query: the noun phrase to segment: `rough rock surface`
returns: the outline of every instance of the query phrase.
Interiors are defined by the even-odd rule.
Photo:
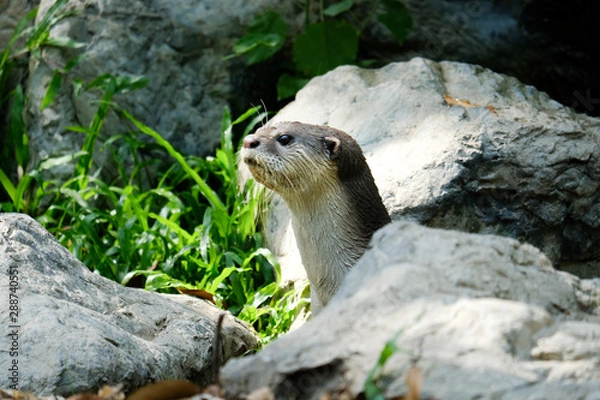
[[[213,380],[212,371],[213,343],[219,310],[204,301],[189,297],[174,295],[162,295],[124,287],[91,272],[36,222],[28,216],[16,214],[0,214],[0,291],[3,300],[0,304],[0,320],[3,331],[0,341],[2,349],[0,387],[9,388],[11,383],[7,371],[16,359],[18,363],[18,389],[39,394],[68,394],[92,390],[106,384],[125,383],[125,389],[130,390],[156,380],[171,378],[183,378],[206,384]],[[222,346],[224,359],[239,355],[257,346],[257,336],[244,324],[229,314],[224,320]],[[16,279],[8,277],[18,276],[18,282],[18,315],[9,314],[8,292]],[[6,350],[16,345],[18,354],[10,355]],[[13,330],[12,325],[16,325],[18,337],[8,336]]]
[[[355,138],[362,146],[385,203],[393,219],[410,219],[426,225],[513,237],[539,247],[560,268],[567,268],[581,276],[600,276],[600,120],[573,111],[552,100],[545,94],[514,79],[477,66],[451,62],[436,62],[418,58],[405,63],[395,63],[374,71],[346,66],[314,79],[298,93],[297,98],[274,117],[274,121],[289,120],[328,125],[344,130]],[[285,266],[297,265],[299,260],[292,238],[288,210],[276,200],[268,235],[271,248]],[[444,99],[444,94],[478,106],[450,106]]]
[[[320,313],[301,328],[274,342],[256,355],[229,361],[219,377],[229,395],[240,395],[262,386],[270,387],[277,398],[319,399],[325,392],[334,393],[346,387],[355,395],[360,392],[385,343],[401,331],[395,343],[402,351],[396,352],[385,365],[382,382],[387,398],[406,393],[406,375],[413,362],[424,372],[423,398],[448,399],[501,399],[599,398],[600,388],[600,280],[582,280],[570,274],[554,270],[546,256],[533,246],[507,238],[427,228],[408,222],[396,222],[375,233],[372,249],[367,252],[347,277],[340,290]]]
[[[152,0],[70,0],[68,6],[80,11],[76,17],[68,18],[53,29],[52,35],[68,36],[87,45],[83,50],[86,55],[63,83],[63,89],[51,106],[40,112],[40,106],[53,72],[48,66],[64,66],[75,54],[49,49],[44,54],[45,63],[30,62],[31,75],[27,85],[29,126],[28,131],[33,154],[39,158],[67,154],[79,149],[85,139],[84,135],[67,131],[64,127],[80,124],[87,127],[97,109],[98,93],[85,92],[75,98],[70,86],[72,80],[77,77],[87,84],[102,74],[109,73],[122,76],[145,76],[150,82],[145,88],[114,98],[117,102],[136,117],[157,131],[181,152],[198,155],[206,154],[218,144],[220,137],[219,127],[224,107],[230,98],[240,94],[232,93],[232,77],[245,69],[241,59],[226,64],[222,58],[231,54],[233,43],[242,36],[256,14],[269,7],[283,11],[293,5],[269,0],[246,1],[242,0],[208,0],[199,2]],[[124,128],[110,115],[103,128],[105,132],[118,133]],[[39,21],[54,0],[42,0],[40,4]]]
[[[0,0],[0,49],[3,50],[10,40],[14,30],[20,20],[35,6],[38,1],[28,0]]]

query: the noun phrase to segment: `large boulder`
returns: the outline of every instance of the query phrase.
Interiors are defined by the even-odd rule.
[[[354,396],[363,392],[363,387],[386,342],[396,337],[395,345],[399,348],[386,363],[379,383],[387,399],[407,393],[406,379],[409,370],[414,363],[424,376],[421,398],[450,399],[517,399],[598,398],[600,391],[600,280],[582,280],[570,274],[553,269],[547,257],[533,246],[506,238],[427,228],[408,222],[396,222],[375,233],[371,247],[346,278],[339,291],[319,314],[302,327],[272,343],[256,355],[229,361],[222,370],[220,381],[230,397],[242,396],[260,387],[268,387],[278,399],[296,398],[306,400],[328,398],[344,391]]]
[[[600,276],[600,120],[576,112],[555,102],[545,94],[512,78],[477,66],[452,62],[437,62],[416,58],[409,62],[392,64],[373,71],[345,65],[314,79],[297,94],[296,99],[274,117],[274,121],[291,120],[328,125],[344,130],[355,138],[362,147],[384,201],[393,219],[409,219],[429,226],[508,236],[537,246],[560,268],[567,269],[581,276]],[[267,232],[270,247],[289,270],[300,263],[290,227],[289,211],[276,197]],[[295,272],[287,276],[294,277],[301,273]]]
[[[180,295],[163,295],[125,287],[91,272],[35,221],[28,216],[16,214],[0,214],[0,287],[3,300],[0,304],[0,321],[3,328],[0,388],[14,387],[41,395],[48,394],[68,395],[74,393],[93,390],[106,384],[123,384],[126,391],[163,379],[188,379],[204,385],[214,380],[213,355],[217,320],[221,311],[202,300]],[[257,346],[257,338],[252,329],[228,313],[224,319],[221,343],[221,360],[237,356]]]
[[[37,159],[73,153],[80,149],[85,139],[84,134],[67,131],[66,126],[90,123],[98,106],[98,93],[85,92],[76,98],[71,87],[72,82],[76,77],[87,84],[100,75],[108,73],[123,76],[144,76],[149,82],[145,88],[114,98],[120,105],[158,132],[182,153],[194,155],[207,155],[220,141],[220,123],[224,107],[233,99],[245,96],[236,90],[235,81],[247,69],[240,58],[225,63],[224,58],[232,54],[235,41],[242,36],[257,14],[271,7],[284,13],[294,5],[268,0],[253,1],[235,0],[224,2],[220,0],[206,0],[201,2],[152,0],[69,0],[67,8],[77,10],[77,15],[60,22],[50,33],[54,36],[66,36],[85,44],[85,56],[71,73],[66,75],[63,88],[50,106],[40,111],[42,100],[50,83],[54,68],[63,67],[74,56],[74,52],[49,48],[44,51],[44,62],[32,59],[27,87],[28,105],[28,132],[32,154]],[[103,131],[112,134],[122,133],[123,125],[110,113],[104,124]],[[41,0],[38,20],[42,17],[55,0]],[[98,152],[96,162],[105,163],[103,156]],[[244,107],[248,107],[252,100],[245,98]]]
[[[582,0],[571,3],[558,0],[530,0],[526,1],[510,0],[480,0],[473,2],[434,0],[403,0],[414,22],[412,30],[403,46],[395,46],[392,37],[385,46],[385,29],[375,24],[371,30],[378,44],[366,47],[364,56],[392,61],[406,61],[418,56],[435,60],[457,61],[475,64],[509,75],[548,93],[562,104],[574,107],[579,111],[596,116],[600,115],[599,98],[600,82],[596,72],[600,67],[599,57],[593,57],[589,51],[600,38],[600,30],[594,29],[596,22],[595,16]]]

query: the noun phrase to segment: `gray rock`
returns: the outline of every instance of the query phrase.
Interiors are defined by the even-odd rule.
[[[87,45],[84,49],[86,56],[71,73],[66,76],[62,91],[51,106],[40,112],[40,106],[52,75],[52,67],[63,67],[75,54],[48,48],[44,53],[45,64],[32,60],[30,67],[31,73],[27,86],[29,122],[28,126],[32,155],[38,159],[68,154],[80,149],[85,139],[84,135],[66,130],[67,126],[80,124],[87,127],[97,109],[98,93],[86,93],[77,98],[69,86],[76,77],[87,83],[102,74],[109,73],[122,76],[145,76],[149,81],[148,86],[140,90],[116,96],[115,100],[137,118],[157,131],[180,151],[186,154],[207,155],[219,142],[221,116],[229,98],[242,95],[233,92],[232,77],[241,74],[246,66],[238,59],[227,63],[222,59],[232,53],[232,47],[236,40],[243,35],[256,14],[270,7],[283,12],[293,6],[272,0],[251,1],[237,0],[226,1],[212,0],[199,2],[152,0],[69,0],[68,7],[79,10],[79,15],[66,19],[52,30],[52,35],[68,36]],[[103,129],[106,134],[119,134],[125,128],[112,113],[106,120]],[[38,20],[55,1],[42,0]],[[106,164],[105,155],[97,153],[97,163]]]
[[[333,393],[345,388],[355,395],[362,392],[365,381],[386,342],[399,333],[395,343],[400,348],[385,365],[382,383],[387,398],[406,394],[406,373],[414,362],[424,372],[423,398],[450,399],[486,398],[503,399],[542,399],[557,398],[556,393],[572,398],[597,398],[600,394],[600,348],[597,340],[600,327],[600,280],[581,280],[570,274],[554,270],[546,256],[534,247],[512,239],[427,228],[408,222],[395,222],[376,233],[371,247],[346,278],[340,290],[320,313],[301,328],[274,342],[256,355],[229,361],[222,370],[220,380],[230,396],[240,396],[262,386],[270,387],[277,398],[319,399],[326,392]]]
[[[480,0],[473,2],[434,0],[403,0],[414,22],[404,46],[399,46],[386,28],[379,24],[373,24],[367,31],[364,40],[370,44],[362,49],[362,57],[392,61],[407,61],[417,56],[435,60],[457,61],[480,65],[495,71],[512,76],[550,94],[553,99],[590,115],[599,116],[598,97],[599,86],[595,71],[599,70],[600,64],[586,53],[598,41],[600,32],[592,28],[595,22],[594,17],[585,6],[576,6],[556,0],[532,0],[527,2],[512,0]]]
[[[16,214],[0,214],[0,286],[3,300],[0,304],[0,319],[3,331],[1,342],[3,351],[0,387],[9,388],[11,384],[7,371],[14,361],[18,362],[18,389],[39,394],[59,394],[63,395],[92,390],[106,384],[124,384],[127,391],[154,381],[169,378],[189,379],[203,385],[213,381],[212,367],[213,345],[217,319],[220,312],[216,307],[201,300],[181,295],[163,295],[124,287],[91,272],[36,222],[28,216]],[[257,338],[251,329],[228,313],[223,324],[222,355],[224,359],[239,355],[257,346]],[[12,288],[17,276],[18,316],[10,313],[8,289]],[[17,354],[8,353],[7,349],[15,344]],[[7,336],[15,330],[17,337]]]
[[[0,48],[2,51],[9,42],[18,23],[35,5],[38,1],[26,0],[0,0]]]
[[[545,94],[514,79],[477,66],[451,62],[437,62],[416,58],[409,62],[391,64],[376,71],[345,66],[313,80],[299,92],[295,100],[277,114],[273,121],[291,120],[328,125],[344,130],[355,138],[362,147],[392,219],[408,219],[430,226],[513,237],[539,247],[558,267],[576,271],[582,276],[600,276],[600,120],[577,113],[552,100]],[[276,199],[270,225],[267,229],[270,247],[286,267],[300,264],[290,236],[289,213]],[[475,107],[450,106],[444,101],[443,94],[472,103]]]

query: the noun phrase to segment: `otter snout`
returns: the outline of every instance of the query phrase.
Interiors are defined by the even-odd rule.
[[[247,148],[249,149],[256,148],[258,145],[259,147],[260,142],[257,138],[252,135],[247,135],[243,140],[243,148]]]

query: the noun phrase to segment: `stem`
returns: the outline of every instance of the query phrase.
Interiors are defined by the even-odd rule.
[[[381,0],[373,0],[373,5],[370,10],[367,16],[364,20],[358,31],[360,36],[370,21],[373,17],[379,5],[380,1]]]
[[[323,0],[320,0],[320,21],[323,22],[324,22],[323,4]]]
[[[310,0],[306,0],[305,7],[305,30],[308,26],[310,21]]]

